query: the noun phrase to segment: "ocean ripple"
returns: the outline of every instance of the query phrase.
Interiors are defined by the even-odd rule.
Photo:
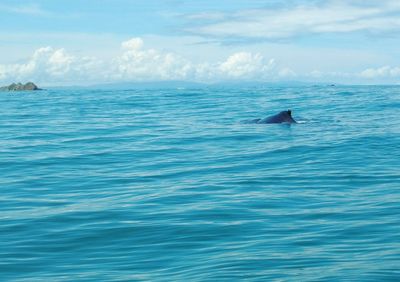
[[[400,102],[400,88],[394,86],[272,87],[228,88],[137,90],[50,90],[33,93],[1,94],[0,151],[0,279],[7,281],[135,280],[184,281],[400,281],[400,189],[400,126],[397,109]],[[305,122],[291,125],[265,125],[243,124],[243,120],[264,117],[288,108],[292,108],[294,117]]]

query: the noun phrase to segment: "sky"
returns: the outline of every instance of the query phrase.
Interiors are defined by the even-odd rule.
[[[400,78],[400,1],[392,0],[206,0],[201,1],[177,0],[28,0],[0,0],[0,84],[33,81],[41,85],[86,85],[106,83],[154,81],[191,81],[205,83],[231,82],[279,82],[300,81],[314,83],[375,84],[399,84]]]

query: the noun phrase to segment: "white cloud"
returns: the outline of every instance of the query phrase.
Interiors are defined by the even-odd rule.
[[[335,33],[344,33],[362,31],[371,32],[392,31],[396,31],[400,30],[400,5],[398,1],[388,0],[362,2],[358,1],[331,0],[323,2],[313,2],[306,4],[276,9],[262,9],[244,10],[233,13],[227,14],[219,20],[201,24],[195,23],[193,27],[185,30],[200,35],[228,40],[239,38],[272,39],[293,37],[308,34]],[[196,18],[195,14],[187,18]]]
[[[189,61],[173,53],[167,52],[163,52],[153,49],[143,49],[143,41],[139,38],[135,38],[122,43],[123,53],[119,57],[115,59],[112,65],[114,71],[111,75],[114,79],[123,80],[179,80],[188,78],[192,70],[192,66]]]
[[[222,74],[222,76],[225,76],[229,78],[234,78],[255,79],[266,78],[266,77],[274,67],[274,61],[273,59],[266,61],[263,56],[258,53],[254,54],[247,52],[240,52],[232,55],[228,57],[226,61],[222,63],[218,67]]]
[[[40,82],[62,82],[77,82],[86,80],[95,76],[99,79],[102,79],[101,62],[94,58],[85,57],[79,58],[73,56],[66,53],[65,49],[55,49],[51,47],[43,47],[36,50],[30,59],[25,63],[20,64],[0,65],[0,79],[4,81],[25,81],[32,80]]]
[[[292,69],[285,67],[286,68],[282,68],[278,73],[279,77],[286,78],[292,78],[297,76],[296,71],[295,73]]]
[[[49,72],[56,76],[59,76],[64,75],[69,72],[71,65],[73,62],[74,58],[71,56],[66,54],[65,50],[63,49],[58,49],[51,54],[48,59],[48,67]]]
[[[186,16],[186,19],[191,20],[220,20],[224,19],[225,15],[223,13],[219,12],[203,12],[201,13],[189,15]],[[179,16],[181,16],[180,14]]]
[[[62,84],[74,83],[81,84],[127,81],[152,81],[175,80],[185,80],[207,82],[214,82],[224,80],[273,80],[278,77],[293,75],[292,71],[287,68],[278,68],[273,59],[266,60],[260,53],[242,52],[234,53],[221,62],[208,62],[194,63],[175,53],[145,48],[142,38],[134,38],[121,43],[121,50],[118,56],[106,61],[93,57],[78,56],[69,54],[65,49],[55,49],[51,47],[38,48],[27,62],[19,64],[0,65],[0,80],[5,82],[24,81],[32,80],[39,83]]]
[[[194,63],[174,53],[161,51],[153,49],[145,49],[143,42],[140,38],[134,38],[121,44],[123,52],[120,56],[116,58],[112,64],[114,70],[111,76],[115,80],[190,80],[212,82],[223,80],[237,79],[242,80],[254,79],[255,80],[270,79],[277,75],[273,73],[275,65],[274,59],[266,60],[260,53],[238,52],[231,55],[224,61],[220,62],[210,62]]]
[[[380,79],[384,80],[400,78],[400,67],[394,67],[386,66],[351,72],[319,70],[296,72],[288,66],[283,65],[271,58],[267,58],[260,53],[245,51],[233,52],[221,60],[194,62],[178,54],[168,51],[146,48],[142,38],[133,38],[120,44],[121,48],[115,57],[106,60],[94,57],[72,54],[61,48],[44,47],[37,49],[27,61],[19,64],[0,64],[0,82],[4,84],[14,82],[34,81],[42,85],[50,84],[57,85],[80,84],[89,84],[128,81],[153,81],[184,80],[210,83],[229,80],[242,81],[267,81],[288,80],[323,81],[352,82],[369,81],[373,79]]]
[[[379,78],[400,78],[400,67],[382,66],[384,67],[374,68],[369,68],[361,72],[360,75],[361,77],[366,78],[374,79]]]
[[[49,12],[42,9],[41,7],[36,4],[30,4],[16,5],[12,5],[0,4],[0,11],[5,11],[3,12],[18,14],[33,15],[42,16],[51,14]]]
[[[144,44],[143,40],[140,38],[133,38],[129,40],[121,43],[121,45],[123,49],[132,50],[138,50],[142,48]]]

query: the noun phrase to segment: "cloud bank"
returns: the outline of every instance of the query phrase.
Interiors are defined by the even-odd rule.
[[[4,82],[25,81],[31,80],[39,83],[50,84],[83,84],[130,81],[152,81],[185,80],[203,82],[211,82],[231,80],[244,80],[269,81],[284,77],[295,76],[294,72],[287,68],[279,67],[273,59],[266,59],[260,53],[239,52],[227,56],[225,60],[218,62],[210,62],[194,63],[178,54],[154,49],[145,49],[142,38],[133,38],[122,43],[118,56],[109,60],[103,60],[99,58],[85,56],[81,57],[68,53],[64,48],[58,49],[50,47],[38,48],[27,62],[16,64],[0,64],[0,81]]]
[[[361,72],[361,77],[372,79],[387,78],[385,79],[394,78],[400,78],[400,67],[382,66],[384,67],[373,68],[369,68]]]
[[[31,80],[45,83],[48,82],[77,83],[85,81],[90,81],[105,77],[105,73],[102,69],[103,64],[99,59],[88,57],[81,57],[79,58],[69,54],[63,49],[55,49],[51,47],[44,47],[36,50],[31,57],[26,63],[4,65],[0,65],[0,81],[8,82],[23,81]]]
[[[316,70],[305,73],[297,73],[288,66],[284,66],[272,58],[266,58],[259,53],[244,51],[228,54],[223,60],[212,62],[208,61],[195,63],[176,53],[149,48],[145,48],[145,44],[141,38],[134,38],[122,42],[118,54],[113,58],[106,60],[100,58],[87,56],[78,56],[70,53],[63,48],[43,47],[36,50],[26,62],[15,64],[0,64],[0,83],[5,84],[13,82],[33,81],[43,85],[85,85],[102,83],[125,82],[170,81],[181,80],[208,83],[227,81],[248,81],[269,82],[294,80],[316,82],[372,83],[380,82],[385,83],[396,83],[400,76],[400,67],[380,66],[365,69],[358,72],[323,72]]]

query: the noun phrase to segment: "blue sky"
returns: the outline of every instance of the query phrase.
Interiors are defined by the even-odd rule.
[[[33,80],[45,85],[62,85],[104,83],[126,81],[181,80],[205,82],[232,81],[298,81],[375,84],[386,83],[398,83],[400,76],[400,59],[398,48],[400,41],[400,0],[325,0],[269,0],[226,0],[212,1],[156,0],[84,0],[47,0],[13,1],[1,0],[0,8],[0,83]]]

